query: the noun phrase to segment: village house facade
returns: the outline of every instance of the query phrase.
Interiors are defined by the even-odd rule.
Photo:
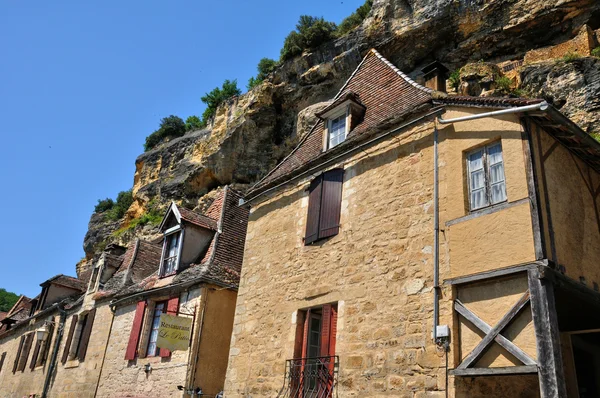
[[[370,51],[328,107],[317,114],[319,120],[288,157],[247,193],[244,205],[251,209],[225,388],[225,397],[445,397],[572,397],[597,395],[599,348],[597,315],[600,299],[597,260],[600,256],[600,144],[542,100],[448,96],[439,91],[441,68],[429,68],[427,88],[408,78],[375,50]]]
[[[60,275],[42,283],[42,293],[33,300],[23,297],[3,319],[6,330],[0,334],[0,397],[185,397],[201,393],[215,395],[223,390],[237,289],[242,260],[248,210],[237,206],[242,195],[226,186],[203,215],[171,203],[160,228],[161,238],[154,241],[134,240],[127,248],[109,244],[98,260],[94,268],[80,279]],[[158,320],[163,313],[192,319],[191,330],[184,349],[170,351],[157,346]]]

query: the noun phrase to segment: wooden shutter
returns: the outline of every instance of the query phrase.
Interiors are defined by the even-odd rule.
[[[77,355],[80,361],[85,360],[87,349],[93,326],[95,315],[96,309],[94,308],[88,312],[87,317],[86,315],[85,325],[82,332],[79,345],[78,353]]]
[[[331,325],[331,312],[332,308],[331,304],[327,304],[323,306],[322,311],[321,339],[320,348],[320,356],[324,357],[329,356],[330,335]]]
[[[41,346],[41,342],[38,340],[36,343],[32,357],[30,364],[30,369],[33,371],[36,365],[37,360],[40,350]]]
[[[127,360],[131,360],[135,359],[136,354],[142,327],[143,319],[146,307],[146,301],[139,301],[137,305],[132,327],[130,334],[128,345],[126,350],[125,359]]]
[[[306,312],[303,334],[302,349],[302,355],[301,353],[302,358],[306,358],[308,355],[308,343],[309,331],[311,316],[311,311],[309,308]]]
[[[166,309],[166,313],[170,315],[177,315],[178,311],[179,301],[179,296],[172,298],[167,301]],[[159,352],[159,356],[162,357],[169,357],[172,353],[167,349],[160,348]]]
[[[20,340],[18,348],[14,362],[13,367],[12,373],[14,374],[16,371],[18,366],[19,360],[23,346],[25,338],[25,336],[22,336]]]
[[[6,351],[5,353],[4,351],[0,357],[0,373],[1,371],[2,370],[6,355]]]
[[[331,318],[330,322],[331,326],[330,329],[329,356],[334,356],[335,354],[336,341],[337,329],[337,315],[338,311],[336,306],[332,306],[331,309]]]
[[[61,361],[62,365],[66,363],[69,355],[69,352],[73,337],[76,326],[77,325],[78,317],[77,315],[73,315],[72,319],[64,349]]]
[[[29,333],[25,338],[25,340],[23,346],[23,350],[22,350],[17,369],[17,371],[24,371],[32,344],[33,340],[34,333]]]
[[[307,218],[305,239],[304,241],[305,245],[311,244],[319,238],[319,224],[321,208],[322,184],[323,176],[321,175],[312,181],[309,188],[309,201]]]
[[[339,233],[340,213],[341,207],[343,178],[344,169],[334,169],[323,174],[323,183],[321,205],[321,211],[319,227],[319,239],[336,235]]]
[[[45,341],[42,353],[42,357],[41,362],[42,366],[46,362],[50,349],[52,342],[53,335],[54,329],[54,325],[49,323],[48,328],[48,336],[46,341]]]

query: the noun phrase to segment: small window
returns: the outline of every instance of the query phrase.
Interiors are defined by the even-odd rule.
[[[469,195],[470,210],[475,210],[507,201],[504,168],[501,144],[499,142],[484,147],[469,153],[467,157],[468,173]]]
[[[176,272],[178,265],[179,248],[180,244],[180,240],[181,232],[176,232],[178,233],[173,233],[165,237],[165,246],[164,257],[161,276],[166,276],[174,274]]]
[[[149,339],[148,341],[147,356],[155,356],[159,355],[159,349],[156,344],[157,340],[160,323],[160,317],[163,312],[165,312],[166,302],[160,302],[155,305],[152,321]]]
[[[346,137],[346,115],[345,113],[337,117],[329,120],[329,133],[328,148],[332,148],[344,141]]]
[[[334,169],[324,173],[312,181],[309,188],[309,201],[306,228],[305,241],[305,245],[308,245],[320,239],[322,239],[339,234],[343,178],[343,169]]]

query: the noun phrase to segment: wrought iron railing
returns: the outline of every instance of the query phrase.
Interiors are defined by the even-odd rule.
[[[325,357],[304,358],[290,359],[286,361],[286,369],[285,373],[284,384],[277,397],[280,398],[324,398],[337,397],[337,389],[339,366],[339,356],[327,356]]]

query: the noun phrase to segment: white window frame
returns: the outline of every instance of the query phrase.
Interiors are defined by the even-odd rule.
[[[173,275],[177,273],[179,269],[181,258],[182,250],[184,235],[184,229],[177,226],[165,231],[164,237],[163,248],[161,257],[161,261],[159,269],[159,277],[167,277]],[[166,256],[168,255],[167,250],[167,246],[169,245],[170,239],[174,234],[179,234],[178,240],[178,244],[177,253],[175,261],[175,266],[173,272],[165,275],[165,264]]]
[[[349,122],[348,118],[349,112],[349,105],[346,105],[341,109],[330,115],[327,119],[327,133],[324,142],[324,149],[327,150],[339,145],[346,140],[349,130]],[[343,140],[338,143],[338,144],[334,146],[330,146],[330,138],[332,130],[332,125],[334,120],[339,118],[343,116],[344,118],[344,135]]]
[[[506,176],[504,154],[501,141],[495,141],[491,143],[470,151],[466,155],[467,177],[469,211],[476,211],[503,203],[507,202],[508,198],[506,188]],[[497,202],[492,202],[491,194],[490,171],[490,166],[488,158],[488,149],[496,146],[500,146],[500,150],[502,157],[502,163],[504,190],[504,199]],[[482,166],[484,174],[484,189],[486,201],[484,205],[477,207],[473,207],[471,192],[472,191],[471,182],[471,173],[472,175],[470,156],[478,152],[482,152]]]

